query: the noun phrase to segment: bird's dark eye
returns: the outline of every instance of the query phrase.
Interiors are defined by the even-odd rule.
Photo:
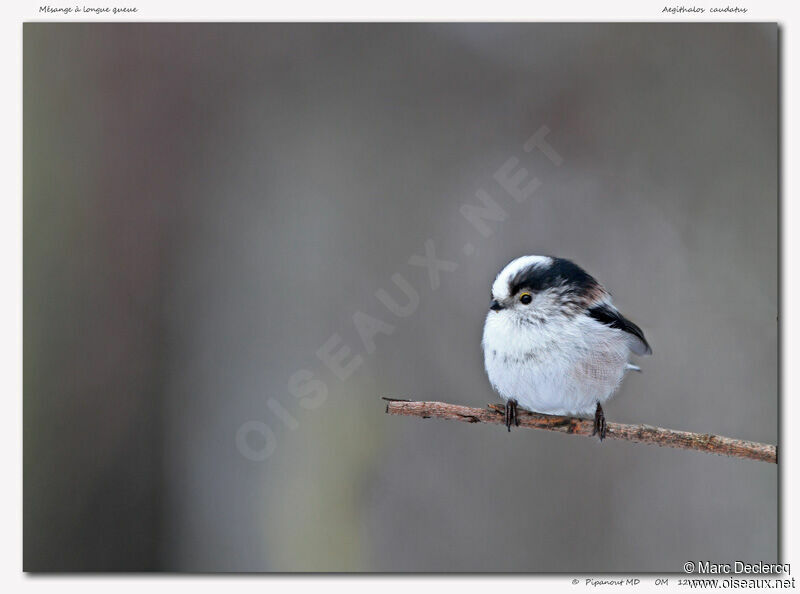
[[[532,298],[531,294],[527,293],[522,293],[524,294],[521,294],[519,299],[522,304],[527,305],[531,303],[532,302]]]

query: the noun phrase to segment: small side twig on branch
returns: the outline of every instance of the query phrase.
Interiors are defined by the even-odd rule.
[[[687,432],[640,424],[634,425],[608,422],[606,437],[661,446],[700,451],[733,457],[777,463],[777,447],[773,445],[736,439],[716,435]],[[386,412],[391,415],[415,416],[425,418],[434,417],[472,423],[483,423],[502,424],[504,420],[502,405],[489,405],[484,409],[432,401],[413,401],[384,398],[387,402]],[[578,435],[592,436],[593,422],[586,419],[538,414],[518,409],[519,426]]]

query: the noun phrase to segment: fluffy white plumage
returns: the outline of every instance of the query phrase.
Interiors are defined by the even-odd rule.
[[[524,256],[509,263],[498,275],[492,286],[493,305],[486,318],[483,336],[485,367],[492,386],[506,400],[516,400],[520,407],[536,412],[560,415],[588,415],[594,413],[598,404],[606,401],[615,393],[627,369],[637,367],[630,364],[630,353],[649,354],[650,349],[640,329],[616,310],[607,291],[583,270],[567,260],[545,256]]]

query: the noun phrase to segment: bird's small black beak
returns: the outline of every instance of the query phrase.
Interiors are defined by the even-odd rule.
[[[491,310],[495,311],[499,311],[505,308],[496,300],[492,300],[490,307]]]

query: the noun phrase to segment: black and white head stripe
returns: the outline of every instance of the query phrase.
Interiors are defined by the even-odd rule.
[[[560,258],[547,257],[521,269],[508,279],[508,293],[511,297],[524,289],[537,292],[552,288],[562,288],[566,292],[581,297],[591,298],[603,290],[599,283],[590,275],[571,261]]]
[[[640,328],[617,311],[614,307],[607,304],[600,304],[587,310],[588,315],[601,323],[616,329],[622,330],[630,335],[630,339],[629,344],[631,351],[638,355],[648,355],[653,352]]]

